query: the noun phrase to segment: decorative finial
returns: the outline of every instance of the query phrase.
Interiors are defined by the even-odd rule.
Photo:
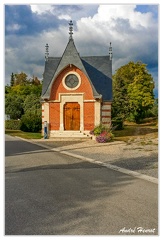
[[[49,51],[49,45],[47,43],[45,46],[45,61],[48,61]]]
[[[113,57],[112,50],[111,43],[110,41],[109,54],[110,59],[111,61]]]
[[[70,39],[72,39],[73,31],[73,25],[72,20],[70,20],[69,25],[69,29]]]

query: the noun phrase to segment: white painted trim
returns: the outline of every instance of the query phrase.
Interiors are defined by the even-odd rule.
[[[47,103],[44,103],[44,121],[47,121],[49,124],[49,103],[45,102]]]
[[[84,100],[84,102],[96,102],[96,100]]]
[[[100,124],[101,120],[101,102],[100,101],[96,101],[94,105],[95,105],[94,109],[95,111],[94,122],[95,126],[98,126]]]
[[[60,103],[61,101],[61,94],[62,96],[65,95],[69,95],[67,96],[74,95],[83,95],[84,97],[84,93],[59,93],[59,100],[49,100],[48,103]],[[96,100],[83,100],[84,103],[89,102],[96,102]]]
[[[84,98],[83,94],[79,93],[80,94],[74,93],[76,94],[65,94],[60,93],[60,122],[60,131],[64,131],[64,107],[65,103],[72,102],[78,102],[80,106],[80,131],[82,131],[83,133],[84,127],[84,113],[83,98]]]
[[[59,100],[54,101],[57,102],[61,102],[62,100],[61,101],[62,96],[68,97],[77,96],[82,96],[83,100],[84,98],[84,93],[59,93]],[[68,102],[70,102],[69,100]]]

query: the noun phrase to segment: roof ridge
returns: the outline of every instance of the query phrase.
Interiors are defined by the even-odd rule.
[[[60,72],[67,66],[70,64],[74,65],[80,69],[85,73],[89,80],[92,87],[93,95],[97,97],[99,96],[99,94],[96,90],[85,68],[83,64],[82,59],[79,54],[76,48],[73,38],[70,38],[66,47],[63,53],[61,58],[58,58],[59,62],[57,67],[54,73],[50,83],[49,84],[44,94],[44,98],[48,98],[47,99],[50,97],[50,93],[52,85],[55,80],[55,79]]]

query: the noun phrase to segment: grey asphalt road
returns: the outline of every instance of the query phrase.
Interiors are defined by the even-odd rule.
[[[5,235],[129,235],[158,235],[158,185],[150,182],[132,177],[106,168],[99,165],[87,162],[49,150],[31,143],[6,135],[5,140],[5,167],[6,171],[5,176]]]

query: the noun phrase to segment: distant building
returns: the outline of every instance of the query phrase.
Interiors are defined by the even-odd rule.
[[[93,56],[81,57],[77,50],[72,36],[73,32],[73,25],[71,20],[69,24],[70,35],[68,43],[63,53],[62,57],[49,57],[48,44],[46,45],[45,62],[45,67],[43,75],[42,104],[42,122],[48,121],[50,137],[56,137],[69,132],[83,133],[87,133],[100,123],[109,126],[111,122],[112,85],[112,51],[111,42],[108,51],[108,55],[104,56]]]

